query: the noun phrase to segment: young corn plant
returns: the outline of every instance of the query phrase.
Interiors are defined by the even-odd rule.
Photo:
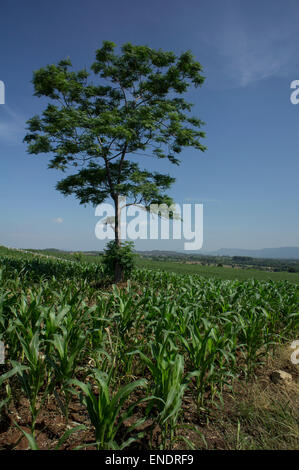
[[[107,297],[99,296],[95,299],[96,303],[96,307],[90,311],[89,321],[88,325],[90,344],[90,351],[92,355],[95,351],[95,354],[98,350],[102,350],[104,345],[107,334],[106,328],[112,324],[111,315],[111,311],[113,311],[113,296]]]
[[[205,391],[209,388],[213,397],[216,392],[216,385],[221,386],[224,380],[233,375],[231,368],[235,361],[235,356],[230,349],[233,345],[232,339],[224,335],[218,328],[210,326],[208,322],[203,322],[201,329],[199,324],[195,322],[189,326],[189,339],[180,335],[180,339],[186,350],[196,379],[197,399],[199,408],[204,405]]]
[[[54,333],[54,338],[51,342],[55,349],[55,356],[49,357],[48,355],[47,360],[54,372],[53,383],[55,382],[55,387],[60,386],[64,395],[64,405],[56,389],[56,387],[54,392],[59,405],[66,419],[68,425],[69,405],[71,394],[69,387],[69,381],[75,377],[76,370],[78,366],[78,362],[84,348],[86,341],[86,335],[82,332],[77,336],[75,341],[71,336],[69,332],[65,327],[61,326],[61,333]]]
[[[113,307],[114,313],[112,317],[116,322],[117,327],[119,336],[124,340],[129,331],[136,322],[137,321],[138,313],[140,302],[136,302],[136,299],[134,299],[133,294],[130,283],[128,281],[128,285],[126,290],[121,290],[115,285],[113,285],[113,295],[114,303]]]
[[[12,365],[17,368],[17,376],[24,394],[29,400],[31,415],[31,431],[33,436],[35,436],[35,429],[37,416],[50,391],[50,388],[48,384],[44,387],[46,374],[46,363],[41,341],[37,332],[31,338],[31,333],[26,337],[18,336],[23,349],[25,361],[24,365],[15,361],[11,361]]]
[[[157,421],[161,428],[162,434],[162,438],[161,447],[165,448],[168,436],[170,435],[170,442],[172,442],[174,435],[177,421],[181,406],[183,396],[189,381],[189,377],[184,380],[184,359],[182,355],[178,354],[178,350],[171,338],[169,334],[165,334],[164,341],[153,342],[150,347],[151,351],[151,357],[139,350],[134,352],[139,354],[141,359],[150,371],[154,384],[153,396],[150,400],[147,409],[147,415],[155,408],[158,412]]]
[[[125,291],[120,291],[114,284],[113,289],[113,295],[114,301],[113,310],[114,312],[110,319],[113,321],[111,330],[114,331],[113,340],[114,349],[116,352],[116,361],[122,374],[130,377],[132,374],[134,362],[134,356],[129,353],[137,347],[138,347],[141,339],[140,329],[143,322],[142,317],[142,305],[144,304],[143,299],[136,298],[136,296],[131,288],[129,280]]]
[[[76,379],[70,382],[81,389],[80,399],[86,407],[92,424],[95,431],[95,443],[98,450],[107,450],[116,449],[121,450],[125,448],[133,442],[135,438],[130,438],[118,445],[116,438],[118,432],[123,422],[134,414],[134,409],[138,403],[135,403],[123,411],[123,405],[136,389],[140,387],[145,387],[147,383],[146,379],[141,379],[122,387],[113,395],[110,390],[113,372],[112,369],[108,375],[96,369],[92,373],[93,382],[99,393],[95,393],[90,383],[86,384]],[[74,389],[73,393],[77,393]]]
[[[246,374],[248,378],[254,371],[254,369],[261,359],[263,357],[267,354],[269,347],[275,343],[275,336],[270,334],[267,319],[267,312],[263,309],[257,309],[253,308],[247,316],[240,314],[238,315],[239,339],[244,348],[244,353],[246,364]]]

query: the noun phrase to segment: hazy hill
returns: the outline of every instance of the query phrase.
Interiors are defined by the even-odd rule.
[[[256,250],[237,249],[231,248],[224,248],[213,252],[205,253],[215,256],[249,256],[255,258],[293,259],[299,259],[299,247],[282,247],[278,248],[267,248]]]

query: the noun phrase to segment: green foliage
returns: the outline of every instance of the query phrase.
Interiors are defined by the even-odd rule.
[[[188,385],[188,379],[184,381],[184,357],[178,353],[178,349],[167,332],[163,336],[150,343],[150,355],[146,355],[141,351],[137,351],[141,359],[149,370],[154,382],[153,396],[149,401],[147,408],[147,414],[155,407],[158,412],[158,416],[157,420],[162,430],[162,446],[165,447],[168,430],[171,432],[172,437],[181,407],[183,395]]]
[[[42,390],[44,383],[46,371],[45,357],[42,351],[42,343],[37,332],[36,332],[32,338],[30,332],[24,337],[20,336],[20,340],[27,365],[25,366],[15,361],[12,361],[12,365],[18,368],[18,372],[17,376],[23,392],[28,399],[30,404],[31,418],[32,418],[31,427],[32,435],[35,436],[35,431],[36,419],[48,394],[50,389],[49,385],[42,391]],[[42,398],[40,400],[38,395],[42,392]]]
[[[116,265],[119,265],[123,275],[122,280],[128,279],[130,276],[134,268],[134,261],[136,256],[133,252],[134,242],[123,242],[119,244],[112,240],[108,243],[106,248],[104,250],[104,254],[102,258],[102,263],[104,267],[104,273],[108,275],[109,277],[113,277],[115,274]]]
[[[39,280],[42,278],[49,280],[54,277],[58,280],[62,280],[66,278],[80,279],[82,281],[94,281],[103,279],[103,265],[101,264],[78,262],[71,262],[66,260],[43,257],[23,256],[20,253],[20,256],[6,256],[5,261],[5,269],[10,272],[17,270],[21,277],[33,280]]]
[[[96,51],[96,60],[91,67],[93,73],[106,84],[87,82],[90,74],[87,70],[73,71],[70,59],[61,61],[56,65],[49,65],[34,72],[33,82],[36,96],[48,98],[57,104],[49,104],[41,116],[35,116],[28,121],[28,133],[24,140],[29,144],[28,151],[33,154],[50,152],[56,154],[49,166],[53,168],[64,169],[70,166],[78,166],[78,161],[85,154],[90,172],[77,173],[83,178],[89,175],[90,179],[98,179],[94,183],[102,187],[104,198],[112,189],[104,182],[111,177],[114,184],[122,185],[118,178],[120,172],[127,173],[127,178],[132,177],[131,185],[122,188],[126,193],[131,191],[135,193],[136,185],[143,184],[150,175],[139,171],[138,166],[129,162],[125,166],[123,152],[130,154],[144,150],[151,144],[157,144],[152,153],[160,158],[167,158],[173,163],[179,163],[174,154],[180,153],[185,146],[193,146],[201,151],[205,150],[199,140],[205,135],[200,129],[202,121],[185,113],[191,109],[191,104],[176,96],[186,92],[192,83],[195,87],[203,85],[202,67],[194,58],[189,50],[177,57],[171,52],[157,51],[145,46],[135,46],[129,43],[123,45],[119,55],[114,53],[115,44],[104,40],[102,48]],[[104,166],[99,166],[95,163],[101,158],[108,162],[115,160],[110,172]],[[161,178],[162,186],[169,183],[167,177],[163,181],[163,175],[158,175],[158,179],[152,180],[156,185]],[[77,195],[89,199],[92,195]]]
[[[121,450],[128,446],[134,439],[130,439],[124,442],[119,446],[115,440],[117,433],[121,426],[124,420],[129,418],[133,413],[136,404],[129,406],[125,411],[120,412],[125,402],[136,388],[140,387],[144,387],[148,384],[145,378],[126,385],[122,387],[112,396],[109,389],[112,377],[113,371],[112,369],[108,375],[96,369],[92,373],[98,392],[97,394],[94,393],[90,384],[83,383],[77,380],[73,380],[72,384],[82,389],[81,398],[86,407],[92,424],[95,430],[95,438],[98,450],[103,450],[116,449]]]
[[[255,269],[233,269],[233,266],[227,267],[225,266],[221,268],[215,265],[209,266],[205,262],[201,262],[201,264],[186,264],[181,262],[169,260],[151,259],[143,257],[137,260],[137,267],[144,269],[180,274],[191,275],[196,275],[203,276],[207,278],[213,278],[225,280],[236,280],[245,281],[251,279],[256,279],[262,281],[287,281],[299,284],[299,273],[277,272],[273,272],[259,269],[258,267]]]

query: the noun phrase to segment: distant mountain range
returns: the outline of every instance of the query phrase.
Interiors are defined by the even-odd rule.
[[[268,248],[252,250],[245,249],[223,248],[213,252],[206,252],[205,255],[218,256],[247,256],[255,258],[293,259],[299,259],[299,247],[282,247],[278,248]]]

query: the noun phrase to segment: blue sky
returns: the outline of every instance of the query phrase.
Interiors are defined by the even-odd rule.
[[[204,204],[204,251],[225,247],[256,248],[299,245],[298,190],[299,158],[299,107],[290,103],[290,83],[299,78],[298,30],[299,4],[296,0],[224,0],[165,0],[139,1],[135,0],[107,2],[99,0],[54,0],[50,2],[11,0],[1,4],[0,55],[0,78],[6,85],[6,103],[0,107],[0,244],[15,247],[57,248],[75,250],[102,249],[104,244],[95,237],[96,219],[93,206],[83,207],[73,198],[65,198],[55,190],[56,181],[62,177],[59,172],[47,169],[48,156],[29,156],[22,141],[25,134],[25,121],[42,110],[46,103],[33,96],[32,71],[69,56],[75,68],[89,67],[104,39],[112,41],[119,46],[126,42],[169,50],[179,53],[189,49],[203,66],[206,80],[202,88],[189,92],[188,99],[194,103],[193,114],[205,121],[207,151],[203,153],[190,149],[181,153],[182,163],[179,167],[145,158],[145,167],[153,170],[161,168],[175,177],[176,181],[169,194],[179,203],[192,201]],[[140,241],[136,243],[137,249],[182,249],[182,241]]]

